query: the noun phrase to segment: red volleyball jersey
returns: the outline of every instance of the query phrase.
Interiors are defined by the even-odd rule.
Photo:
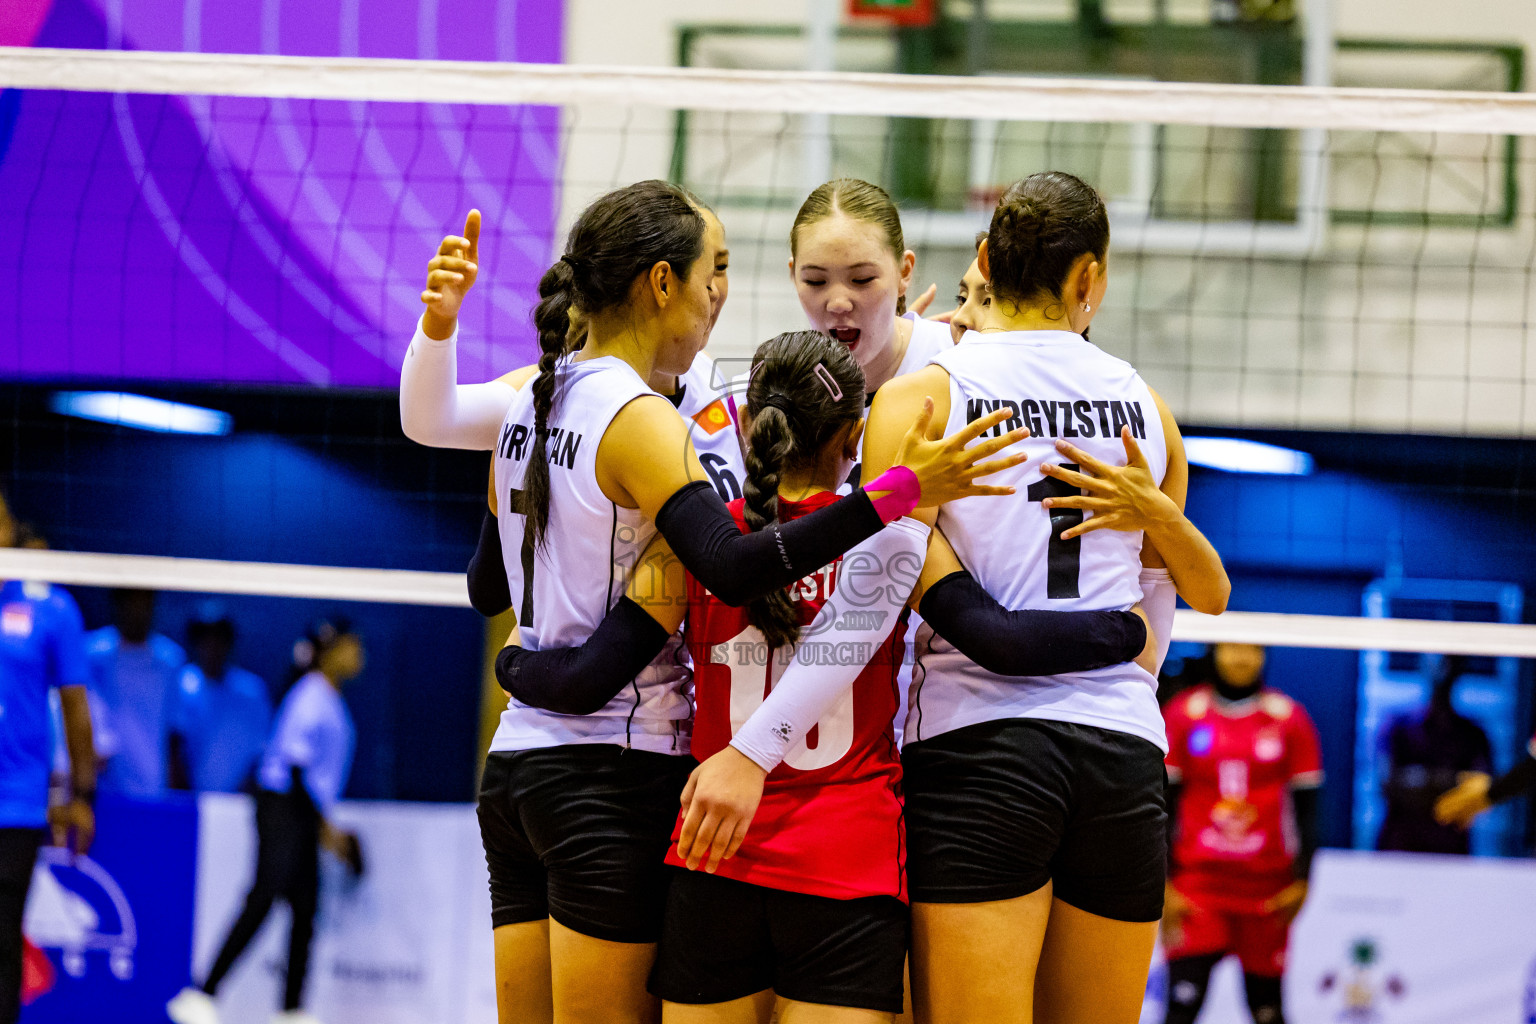
[[[873,650],[838,642],[835,629],[822,637],[801,637],[802,655],[865,665],[854,683],[766,780],[762,801],[736,856],[719,864],[718,875],[770,888],[842,899],[879,895],[906,898],[899,758],[892,725],[898,703],[897,674],[904,651],[904,622],[893,622],[885,641]],[[746,609],[726,606],[690,576],[686,639],[694,665],[695,711],[692,751],[701,762],[724,748],[734,733],[761,704],[793,658],[791,648],[780,648],[770,664],[766,640],[749,622]],[[804,626],[811,622],[836,585],[841,559],[789,587]],[[786,521],[814,511],[838,499],[826,492],[798,502],[779,500],[779,516]],[[680,817],[666,861],[679,866],[675,842],[682,823]],[[743,501],[728,506],[744,532]]]
[[[1166,763],[1170,780],[1184,784],[1178,810],[1173,872],[1176,883],[1236,897],[1267,897],[1289,882],[1297,838],[1290,788],[1320,784],[1323,777],[1317,729],[1301,706],[1277,691],[1263,689],[1249,699],[1233,703],[1220,702],[1211,686],[1199,686],[1177,696],[1165,709],[1169,748]]]

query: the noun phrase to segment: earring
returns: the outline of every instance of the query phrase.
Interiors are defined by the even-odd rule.
[[[1092,307],[1089,303],[1084,303],[1082,308],[1084,312],[1092,312]]]

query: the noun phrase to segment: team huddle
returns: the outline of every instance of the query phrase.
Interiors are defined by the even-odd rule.
[[[744,377],[722,390],[704,348],[728,294],[726,227],[698,198],[666,182],[644,181],[601,197],[583,212],[538,288],[539,363],[479,385],[456,384],[458,311],[478,272],[478,212],[430,260],[423,316],[401,372],[402,425],[417,442],[493,452],[490,506],[468,580],[476,609],[517,618],[495,670],[509,698],[485,766],[478,810],[490,876],[501,1021],[882,1021],[903,1012],[908,975],[913,1017],[926,1022],[1135,1022],[1139,1015],[1167,880],[1164,724],[1155,689],[1177,595],[1199,611],[1221,612],[1230,586],[1218,555],[1182,512],[1188,475],[1177,423],[1134,369],[1086,340],[1107,288],[1109,225],[1102,197],[1073,175],[1050,171],[1018,181],[1002,196],[947,324],[904,310],[915,264],[889,196],[869,183],[841,178],[814,190],[790,231],[790,276],[810,324],[763,342]]]

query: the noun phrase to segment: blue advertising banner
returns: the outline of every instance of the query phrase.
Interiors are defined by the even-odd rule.
[[[97,810],[98,840],[88,855],[76,858],[64,850],[48,847],[40,853],[25,917],[25,933],[48,957],[54,968],[54,986],[21,1013],[22,1024],[70,1024],[103,1020],[102,1011],[111,1009],[110,1024],[165,1024],[165,1002],[187,982],[191,959],[197,855],[198,815],[194,798],[150,803],[103,797]]]

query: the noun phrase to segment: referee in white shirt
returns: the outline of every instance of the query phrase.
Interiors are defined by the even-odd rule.
[[[218,1024],[215,991],[262,925],[274,902],[281,897],[291,905],[292,921],[283,1012],[275,1019],[284,1024],[306,1024],[315,1020],[300,1009],[319,894],[319,851],[322,846],[348,862],[356,873],[361,871],[361,855],[356,836],[334,829],[325,819],[345,789],[355,744],[355,728],[340,691],[343,684],[361,672],[365,658],[362,642],[343,619],[318,622],[296,649],[296,663],[304,672],[283,701],[258,772],[257,811],[258,852],[255,879],[243,908],[201,988],[185,988],[166,1007],[175,1024]]]

